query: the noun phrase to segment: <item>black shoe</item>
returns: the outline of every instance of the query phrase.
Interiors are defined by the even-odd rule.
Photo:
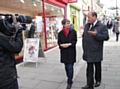
[[[71,85],[69,83],[66,88],[67,89],[71,89]]]
[[[94,89],[94,87],[89,85],[84,86],[86,87],[81,87],[81,89]]]
[[[99,87],[100,86],[100,82],[96,82],[94,86],[95,87]]]

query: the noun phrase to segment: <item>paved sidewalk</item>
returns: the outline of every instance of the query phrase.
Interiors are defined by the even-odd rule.
[[[24,67],[22,63],[18,65],[17,66],[18,74],[20,78],[18,79],[19,81],[18,80],[20,88],[21,89],[65,89],[66,85],[66,75],[65,71],[64,66],[61,62],[60,64],[60,55],[59,48],[58,47],[54,48],[45,52],[46,60],[48,62],[45,62],[45,60],[40,58],[39,60],[39,64],[37,68],[36,69],[36,64],[34,63],[25,63]],[[80,63],[81,59],[82,52],[81,43],[81,38],[79,38],[77,44],[77,62],[75,64],[75,75],[76,77],[78,73],[83,64],[81,61]]]
[[[102,83],[100,87],[94,89],[120,89],[120,40],[119,42],[115,42],[115,38],[116,37],[112,36],[109,41],[105,42],[104,51],[104,61],[102,63]],[[80,70],[78,75],[75,78],[74,82],[73,87],[72,89],[81,89],[81,87],[86,85],[86,63],[85,63],[81,70]]]
[[[19,83],[20,89],[66,89],[66,76],[64,68],[64,65],[60,63],[60,61],[59,48],[57,47],[45,52],[45,56],[46,56],[47,61],[46,63],[44,59],[39,59],[39,64],[37,68],[35,66],[37,65],[34,63],[25,63],[25,66],[22,66],[22,63],[18,65],[17,64],[18,73],[20,78],[19,79]],[[115,42],[115,37],[111,37],[111,38],[109,41],[105,42],[104,53],[103,70],[103,77],[101,86],[98,88],[95,89],[120,89],[120,53],[120,42]],[[86,84],[85,70],[86,72],[86,64],[82,59],[82,54],[81,39],[78,39],[77,46],[77,61],[75,64],[75,66],[74,81],[72,89],[82,89],[80,88]]]

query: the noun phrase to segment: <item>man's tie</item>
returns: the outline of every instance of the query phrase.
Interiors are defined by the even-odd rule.
[[[90,26],[89,31],[93,28],[94,24],[93,26],[93,22]]]

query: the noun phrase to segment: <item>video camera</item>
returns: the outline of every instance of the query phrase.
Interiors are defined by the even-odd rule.
[[[26,24],[30,24],[32,22],[32,18],[30,16],[26,16],[15,14],[16,15],[8,14],[0,14],[0,32],[7,36],[11,36],[17,33],[17,31],[24,30],[26,30]],[[21,25],[21,27],[18,27],[17,25],[18,21]]]

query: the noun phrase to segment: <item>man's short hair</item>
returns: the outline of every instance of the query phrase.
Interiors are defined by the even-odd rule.
[[[97,13],[95,11],[91,11],[92,16],[95,16],[97,19]]]
[[[61,23],[63,24],[61,25],[65,25],[67,23],[65,22],[69,22],[71,21],[67,19],[63,19]]]

